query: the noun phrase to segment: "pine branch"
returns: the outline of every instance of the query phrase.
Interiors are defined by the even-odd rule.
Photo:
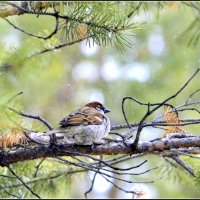
[[[37,4],[29,2],[30,6],[29,7],[24,3],[18,4],[10,2],[5,3],[18,10],[17,14],[41,15],[50,17],[54,17],[56,22],[55,26],[52,32],[47,36],[40,36],[36,34],[27,32],[27,31],[15,25],[7,19],[4,18],[12,27],[32,37],[45,40],[49,39],[55,35],[61,30],[61,34],[65,41],[64,43],[60,41],[60,44],[52,48],[46,49],[38,53],[34,54],[34,56],[40,54],[64,47],[70,45],[72,45],[83,40],[83,38],[92,39],[96,44],[101,45],[114,45],[122,51],[123,51],[125,47],[131,47],[132,49],[133,44],[130,38],[135,35],[131,32],[138,27],[138,24],[131,22],[131,18],[137,13],[138,13],[142,3],[128,2],[127,4],[119,3],[121,4],[115,3],[93,3],[92,6],[85,3],[72,3],[68,6],[67,3],[63,12],[59,8],[59,3],[45,4],[39,3]],[[45,5],[48,8],[54,7],[54,12],[44,11]],[[96,10],[99,5],[106,11],[97,12]],[[64,23],[60,21],[64,19]],[[107,5],[110,5],[109,10]],[[64,5],[66,3],[61,3]],[[127,37],[127,32],[129,33]]]
[[[172,159],[176,161],[176,163],[177,163],[183,168],[191,175],[194,177],[195,177],[193,168],[187,164],[181,159],[177,156],[173,155],[175,156],[172,156]]]
[[[35,196],[39,199],[41,199],[39,195],[34,192],[22,179],[14,172],[12,168],[8,165],[7,167],[12,174],[20,181],[23,185],[24,186]]]

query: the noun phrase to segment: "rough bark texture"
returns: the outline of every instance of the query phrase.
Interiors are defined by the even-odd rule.
[[[189,147],[200,147],[200,137],[196,135],[196,137],[176,139],[166,139],[158,140],[150,142],[140,142],[136,150],[132,150],[131,146],[132,142],[120,143],[112,143],[100,145],[87,146],[60,144],[55,145],[57,146],[40,145],[36,146],[31,146],[12,151],[13,150],[5,151],[5,150],[0,152],[0,166],[7,166],[7,165],[28,160],[36,159],[41,158],[59,156],[68,156],[72,155],[76,152],[84,154],[93,155],[105,155],[128,154],[136,154],[140,153],[149,154],[158,154],[164,151],[175,149],[184,149],[188,150]],[[199,151],[194,151],[191,153],[199,153]]]
[[[2,8],[0,8],[0,18],[5,18],[11,16],[17,15],[21,15],[24,14],[23,10],[18,9],[17,7],[13,7],[12,5],[8,5],[4,7]],[[47,2],[35,2],[34,5],[34,7],[31,3],[30,5],[31,9],[37,9],[35,10],[47,8],[49,7],[52,7],[52,2],[51,4]],[[5,5],[7,4],[5,3],[11,3],[11,4],[14,3],[16,5],[22,8],[23,9],[29,9],[28,5],[26,1],[16,2],[11,2],[13,3],[10,2],[3,1],[1,2],[6,4]],[[54,5],[58,4],[59,3],[54,3]]]

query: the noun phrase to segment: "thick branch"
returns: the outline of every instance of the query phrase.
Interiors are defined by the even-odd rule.
[[[15,151],[11,151],[7,152],[5,151],[0,152],[0,166],[6,166],[15,163],[35,159],[48,157],[63,156],[71,156],[76,154],[72,152],[77,152],[89,155],[102,155],[125,154],[136,154],[140,153],[149,154],[158,154],[164,151],[173,149],[177,149],[182,148],[182,149],[187,148],[188,153],[190,153],[189,147],[200,147],[200,137],[196,135],[196,137],[176,139],[167,139],[157,140],[150,142],[143,142],[139,143],[138,148],[132,152],[131,146],[132,142],[126,142],[126,144],[122,143],[113,143],[101,145],[94,145],[91,149],[91,146],[75,146],[64,144],[58,144],[55,149],[44,145],[40,146],[33,146],[21,149]]]
[[[8,5],[11,5],[9,6],[5,6],[2,8],[0,8],[0,17],[3,18],[10,17],[8,16],[20,15],[24,14],[26,10],[28,5],[26,1],[19,2],[15,2],[15,4],[14,4],[10,2],[3,1],[2,3],[4,3]],[[52,3],[46,2],[42,1],[44,2],[34,2],[34,8],[32,4],[30,4],[31,9],[36,9],[36,10],[40,9],[40,10],[45,8],[52,7]],[[55,5],[56,5],[55,1],[54,4]]]

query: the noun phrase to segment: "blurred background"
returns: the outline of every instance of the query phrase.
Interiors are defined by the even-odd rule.
[[[188,45],[191,35],[189,30],[187,34],[182,35],[194,19],[195,13],[192,9],[177,2],[170,3],[158,12],[157,8],[153,7],[146,12],[142,12],[137,16],[137,20],[145,23],[141,25],[139,29],[134,30],[135,35],[133,39],[134,45],[123,52],[113,46],[109,46],[87,45],[86,41],[59,49],[55,51],[32,57],[31,59],[24,61],[22,57],[44,43],[39,40],[35,40],[13,28],[5,20],[0,20],[0,101],[1,105],[20,92],[24,92],[9,102],[13,108],[35,115],[40,115],[50,122],[54,127],[58,127],[59,121],[67,114],[90,101],[98,100],[112,111],[108,115],[113,125],[125,124],[121,109],[122,97],[131,96],[145,103],[149,102],[154,103],[162,101],[176,92],[189,78],[199,66],[200,58],[200,49],[199,45],[194,46]],[[149,198],[196,198],[200,197],[200,191],[193,178],[180,168],[174,168],[161,157],[154,155],[145,155],[147,156],[122,163],[119,167],[126,167],[135,165],[147,158],[148,162],[133,172],[139,172],[156,166],[159,168],[144,175],[128,177],[133,181],[151,181],[163,177],[162,179],[154,183],[141,185],[148,191]],[[65,176],[59,179],[38,183],[33,186],[45,198],[84,198],[84,192],[89,188],[93,172]],[[38,33],[52,28],[54,21],[42,16],[26,16],[12,16],[12,22],[31,32]],[[124,193],[114,188],[98,175],[93,191],[88,196],[92,198],[131,198],[131,194]],[[18,123],[38,131],[46,130],[41,124],[33,120],[23,118],[2,109],[0,116],[0,123],[1,131]],[[129,122],[138,122],[144,114],[145,110],[132,102],[126,102],[126,109]],[[199,88],[200,79],[198,75],[187,88],[175,99],[171,103],[175,106],[182,104],[190,94]],[[47,160],[42,167],[40,174],[42,176],[46,173],[53,174],[60,169],[67,169],[71,166],[61,166]],[[149,140],[163,136],[163,132],[157,129],[145,128],[142,133],[141,140]],[[40,161],[27,161],[29,162],[16,164],[16,171],[26,173],[27,179],[33,165]],[[198,125],[185,128],[187,132],[199,134],[200,129]],[[198,170],[199,165],[198,160],[185,159]],[[198,117],[195,113],[185,112],[181,117],[185,118]],[[127,189],[139,186],[136,184],[126,184],[116,183]],[[150,120],[163,113],[161,108]],[[198,92],[195,98],[199,98]],[[55,42],[52,37],[51,42]]]

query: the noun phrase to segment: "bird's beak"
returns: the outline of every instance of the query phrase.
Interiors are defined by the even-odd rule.
[[[106,113],[110,112],[110,110],[105,108],[104,111],[104,113]]]

